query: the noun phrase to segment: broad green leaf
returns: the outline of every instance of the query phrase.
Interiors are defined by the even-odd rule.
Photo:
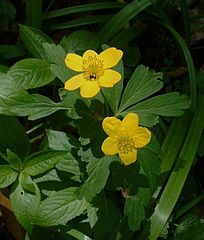
[[[105,192],[101,192],[94,200],[94,204],[98,209],[97,213],[98,219],[98,220],[94,226],[93,230],[94,232],[94,239],[101,240],[107,239],[111,239],[112,240],[117,238],[111,236],[120,220],[121,220],[122,214],[118,206],[107,197],[106,198]]]
[[[63,150],[70,151],[75,147],[79,147],[80,145],[78,141],[74,136],[66,134],[67,133],[53,130],[47,130],[47,135],[48,139],[49,147],[54,150]]]
[[[43,46],[43,43],[47,42],[49,43],[53,43],[53,40],[51,39],[42,32],[39,29],[28,26],[27,26],[20,24],[19,27],[19,31],[20,37],[24,43],[29,52],[35,57],[45,59],[46,61],[47,57]]]
[[[61,41],[60,43],[64,49],[70,52],[74,52],[82,54],[87,50],[91,49],[93,50],[97,50],[99,47],[99,38],[94,34],[93,33],[86,30],[79,30],[72,33],[67,37],[64,37]]]
[[[164,116],[179,116],[183,114],[184,110],[189,108],[190,106],[190,100],[188,96],[186,95],[181,95],[177,92],[170,92],[172,93],[168,93],[161,95],[159,95],[143,101],[127,109],[126,112],[134,112],[139,114],[140,115],[144,114],[148,114]],[[125,112],[123,112],[124,116]]]
[[[51,71],[50,69],[50,65],[46,62],[44,60],[33,58],[29,58],[31,59],[25,59],[21,60],[13,65],[8,72],[8,73],[20,87],[27,89],[35,88],[43,86],[53,81],[55,77]]]
[[[33,176],[44,173],[45,172],[53,168],[57,163],[63,159],[66,154],[66,152],[64,151],[41,151],[43,152],[38,152],[31,155],[25,160],[24,169],[23,171],[27,174]]]
[[[135,196],[129,196],[126,198],[124,212],[127,217],[128,215],[128,223],[129,227],[132,231],[136,231],[139,230],[142,222],[145,218],[145,210],[144,208],[148,203],[151,197],[150,193],[148,188],[140,188],[138,192]]]
[[[8,116],[2,115],[0,115],[0,150],[2,149],[4,153],[4,155],[6,154],[6,150],[9,149],[21,158],[25,158],[29,152],[30,150],[30,146],[29,139],[26,133],[24,128],[16,118]]]
[[[9,149],[7,149],[7,154],[6,159],[10,165],[13,169],[18,171],[21,170],[22,164],[22,162],[20,158],[13,152]]]
[[[45,50],[47,56],[47,60],[51,63],[54,63],[60,66],[65,66],[65,61],[66,53],[65,51],[60,45],[50,44],[46,42],[47,43],[43,43],[43,46]]]
[[[28,119],[30,120],[34,120],[45,117],[52,114],[57,111],[62,109],[66,109],[66,105],[65,107],[61,102],[57,103],[54,102],[49,98],[45,96],[38,94],[33,94],[29,96],[32,98],[32,101],[30,101],[24,104],[24,111],[26,108],[27,115],[29,116]],[[18,109],[19,112],[23,111],[23,103],[19,104]]]
[[[30,233],[31,233],[34,221],[35,221],[36,215],[39,209],[40,203],[40,192],[36,184],[34,184],[35,189],[35,193],[32,193],[25,191],[21,184],[18,182],[13,188],[10,197],[12,208],[15,215],[20,224]]]
[[[77,199],[77,195],[76,192],[77,188],[68,188],[63,190],[56,192],[42,202],[39,209],[38,216],[36,223],[36,224],[44,226],[49,226],[64,225],[69,221],[74,218],[84,213],[88,206],[89,205],[84,199],[82,200]]]
[[[142,169],[143,172],[147,177],[149,181],[149,183],[152,188],[156,186],[156,182],[157,178],[160,174],[161,169],[160,168],[160,161],[156,154],[148,150],[148,148],[145,148],[138,151],[138,160]]]
[[[135,70],[124,91],[121,102],[118,112],[122,112],[125,109],[131,106],[148,97],[158,91],[162,88],[163,84],[160,80],[162,79],[162,73],[157,73],[156,74],[154,70],[149,70],[149,68],[142,65],[139,65]]]
[[[0,87],[1,85],[0,92],[0,112],[1,114],[10,115],[17,115],[24,116],[28,115],[25,113],[28,111],[24,111],[23,106],[20,114],[19,115],[17,110],[16,112],[16,107],[19,103],[19,101],[21,106],[23,101],[25,104],[25,102],[30,101],[32,100],[30,96],[24,89],[20,88],[10,76],[6,74],[0,73]]]
[[[109,167],[112,162],[113,160],[114,162],[114,158],[110,157],[103,157],[103,158],[95,160],[90,163],[89,164],[93,165],[88,169],[90,170],[88,179],[86,181],[82,186],[79,192],[79,196],[81,200],[83,198],[85,197],[87,201],[91,201],[97,194],[98,193],[102,190],[105,185],[108,178],[110,172]]]
[[[54,75],[62,81],[62,83],[64,83],[68,80],[75,75],[76,75],[76,72],[73,71],[65,66],[61,66],[56,64],[51,64],[50,68]]]
[[[18,172],[14,171],[12,167],[8,165],[0,165],[0,188],[4,188],[12,184],[16,179],[18,175]]]
[[[18,177],[19,182],[24,190],[31,193],[35,193],[35,188],[34,183],[29,175],[27,174],[23,171],[21,171],[19,175],[19,179]]]

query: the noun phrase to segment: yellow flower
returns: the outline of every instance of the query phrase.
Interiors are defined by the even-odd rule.
[[[67,67],[77,72],[81,73],[77,75],[68,80],[65,84],[65,89],[70,90],[74,90],[80,87],[80,93],[82,97],[86,98],[90,98],[95,96],[99,92],[101,87],[113,87],[121,78],[121,74],[109,68],[115,67],[122,57],[123,52],[112,47],[105,50],[99,54],[92,50],[88,50],[84,53],[82,57],[76,54],[68,53],[65,59],[65,63]]]
[[[125,165],[128,165],[136,161],[137,157],[137,149],[142,148],[150,142],[151,137],[151,133],[148,129],[144,127],[138,126],[139,120],[138,115],[133,113],[128,113],[122,121],[114,117],[107,117],[103,120],[102,127],[109,137],[105,139],[103,143],[101,148],[103,152],[107,155],[112,155],[119,154],[120,158]]]

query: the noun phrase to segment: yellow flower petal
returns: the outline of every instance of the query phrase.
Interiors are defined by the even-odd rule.
[[[106,117],[103,121],[102,125],[103,129],[106,133],[107,135],[111,136],[115,136],[119,134],[121,126],[121,121],[115,117]]]
[[[129,165],[135,162],[137,158],[137,150],[135,149],[126,153],[123,153],[119,152],[119,156],[122,161],[125,165]]]
[[[138,127],[139,122],[139,118],[137,114],[133,113],[128,113],[122,121],[122,124],[124,128],[130,130],[132,133],[136,131]]]
[[[112,47],[110,48],[109,48],[105,50],[99,54],[99,59],[103,61],[103,69],[111,68],[116,65],[117,65],[117,64],[120,60],[122,58],[123,52],[120,50],[115,49],[117,48]]]
[[[121,78],[121,74],[111,69],[106,69],[108,70],[105,70],[103,75],[98,79],[99,86],[104,87],[113,87],[113,85],[117,83]]]
[[[95,96],[100,90],[100,88],[97,81],[89,81],[85,80],[81,86],[80,89],[80,93],[82,97],[86,98],[90,98]]]
[[[83,70],[82,66],[83,60],[84,59],[80,56],[76,54],[70,53],[68,54],[67,55],[65,59],[65,63],[67,67],[77,72],[82,72]]]
[[[79,74],[73,77],[67,81],[66,82],[64,88],[68,90],[74,90],[78,88],[82,85],[85,80],[83,78],[83,74]]]
[[[86,59],[89,57],[93,57],[92,58],[99,56],[98,55],[95,51],[91,50],[87,50],[85,53],[84,51],[83,58]]]
[[[103,143],[101,148],[104,153],[104,154],[109,155],[114,155],[118,153],[118,147],[117,140],[118,139],[109,137],[105,139]]]
[[[138,127],[136,133],[132,138],[133,142],[135,148],[141,148],[148,144],[150,142],[151,138],[151,133],[147,128],[143,127]]]

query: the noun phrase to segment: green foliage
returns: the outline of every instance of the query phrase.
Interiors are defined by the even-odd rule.
[[[197,89],[195,78],[195,70],[191,54],[185,41],[175,29],[180,29],[171,22],[172,15],[182,15],[185,33],[187,42],[190,46],[189,16],[185,12],[187,8],[187,2],[155,1],[143,0],[120,3],[106,2],[83,4],[66,8],[57,9],[59,2],[51,1],[47,7],[40,1],[27,0],[26,5],[25,23],[31,26],[19,24],[18,38],[0,46],[0,189],[5,188],[8,193],[14,215],[26,232],[25,240],[54,239],[107,239],[111,240],[128,239],[148,239],[153,240],[159,237],[178,239],[203,239],[203,219],[189,215],[185,218],[179,218],[203,198],[197,198],[182,208],[185,196],[182,190],[188,174],[196,165],[202,155],[203,137],[203,68],[198,73]],[[68,53],[74,53],[83,57],[84,51],[93,50],[99,54],[110,46],[123,50],[123,57],[112,69],[120,74],[121,78],[113,87],[101,87],[99,93],[91,98],[83,98],[77,86],[71,91],[64,88],[65,83],[78,74],[82,76],[84,82],[89,81],[94,84],[107,69],[103,69],[106,62],[91,56],[82,63],[79,57],[75,56],[79,60],[81,71],[75,71],[66,67],[65,58]],[[113,117],[123,120],[128,113],[136,113],[139,118],[138,132],[127,132],[128,139],[111,135],[111,140],[115,140],[115,146],[110,146],[110,155],[105,155],[102,149],[102,145],[107,136],[103,122],[106,117]],[[5,7],[0,12],[0,25],[9,27],[8,23],[16,17],[14,6],[9,1],[0,0],[0,4]],[[124,165],[117,151],[125,153],[137,149],[137,160],[128,166]],[[151,141],[143,147],[147,133],[144,126],[151,130]],[[198,176],[197,190],[202,191],[202,184]],[[178,71],[180,63],[185,70],[182,74]],[[73,14],[68,22],[64,20],[69,14]],[[125,137],[126,129],[118,129]],[[176,47],[174,41],[179,45],[180,53]],[[179,74],[171,78],[171,72]],[[171,34],[163,30],[161,26],[165,27]],[[112,130],[117,132],[117,123]],[[80,80],[76,80],[76,85],[80,84]],[[171,16],[168,7],[173,11]],[[108,56],[107,61],[114,57]],[[131,133],[140,140],[133,138]],[[145,130],[144,136],[140,131]],[[0,206],[2,202],[0,194]],[[77,30],[72,29],[77,26]]]

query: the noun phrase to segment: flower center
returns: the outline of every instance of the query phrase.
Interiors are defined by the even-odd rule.
[[[95,56],[88,56],[87,58],[83,60],[83,62],[82,67],[84,72],[83,73],[84,78],[89,81],[97,81],[104,73],[103,66],[103,62]]]
[[[123,136],[119,139],[118,144],[118,150],[123,154],[127,154],[128,152],[132,152],[134,149],[134,147],[132,143],[132,138],[129,136]]]

